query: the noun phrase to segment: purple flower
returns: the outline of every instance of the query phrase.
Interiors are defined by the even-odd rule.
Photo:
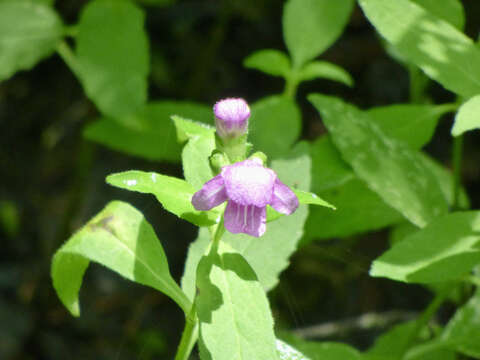
[[[246,101],[240,98],[229,98],[218,101],[214,106],[215,123],[218,135],[223,138],[228,138],[237,137],[246,133],[248,126],[248,119],[250,116],[250,110]]]
[[[233,233],[245,233],[257,237],[262,236],[266,229],[266,206],[270,205],[279,212],[287,215],[293,213],[298,207],[298,199],[292,190],[280,181],[274,171],[263,166],[259,160],[246,160],[222,168],[221,173],[210,180],[197,192],[193,195],[192,202],[195,209],[205,211],[217,206],[225,201],[228,201],[224,215],[224,224],[226,229]]]

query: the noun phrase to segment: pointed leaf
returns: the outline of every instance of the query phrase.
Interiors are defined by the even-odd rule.
[[[196,190],[188,183],[184,180],[151,172],[137,171],[133,170],[110,175],[105,179],[110,185],[131,191],[135,191],[149,194],[153,194],[166,210],[198,226],[209,226],[218,222],[220,218],[220,213],[216,208],[209,211],[196,211],[191,203],[191,199]]]
[[[480,212],[473,211],[453,213],[436,219],[424,228],[408,236],[402,241],[396,244],[389,250],[373,262],[370,274],[375,277],[385,277],[395,280],[414,283],[446,282],[452,280],[457,280],[471,270],[475,265],[480,264]]]
[[[290,61],[287,55],[280,51],[272,49],[266,49],[257,51],[250,55],[244,60],[243,64],[246,68],[255,69],[274,76],[278,76],[287,77],[290,71]]]
[[[451,132],[453,136],[458,136],[462,134],[467,131],[475,129],[480,129],[480,95],[477,95],[466,102],[461,106],[455,118],[455,122]]]
[[[177,132],[177,140],[182,143],[192,138],[199,136],[209,136],[215,134],[215,128],[204,123],[198,122],[183,118],[177,115],[173,115],[171,118],[173,122]]]
[[[364,12],[380,34],[396,47],[409,61],[417,65],[431,78],[437,81],[446,88],[466,98],[476,95],[480,93],[480,50],[473,41],[450,24],[409,0],[386,1],[382,0],[360,0],[359,2]]]
[[[171,115],[179,115],[183,117],[200,121],[207,124],[212,122],[212,109],[205,105],[196,103],[179,101],[160,101],[150,103],[135,114],[126,118],[118,119],[101,118],[87,126],[83,135],[88,139],[99,143],[116,150],[150,160],[164,160],[174,162],[179,162],[181,158],[182,145],[175,139],[175,128],[171,119]]]
[[[54,287],[60,299],[70,312],[77,317],[80,313],[78,295],[82,283],[82,279],[90,261],[96,262],[116,272],[125,278],[150,287],[162,292],[171,298],[187,313],[191,307],[191,303],[170,275],[167,260],[161,245],[157,238],[153,229],[140,212],[127,203],[114,201],[109,204],[66,242],[55,254],[52,263],[51,274]]]
[[[282,341],[277,339],[276,342],[277,351],[279,356],[279,360],[310,360],[312,359],[308,358],[297,350],[285,342]]]
[[[387,137],[383,133],[369,118],[367,114],[336,98],[316,94],[308,96],[310,100],[321,114],[324,121],[335,144],[340,151],[343,157],[353,168],[357,176],[361,179],[388,204],[416,225],[423,227],[435,217],[447,212],[447,203],[435,177],[422,161],[419,153],[411,149],[404,144]]]
[[[27,70],[32,67],[39,61],[53,53],[56,47],[59,43],[63,34],[63,27],[60,19],[56,12],[49,6],[38,1],[18,0],[5,0],[0,2],[0,81],[7,79],[20,70]]]
[[[144,12],[129,0],[96,0],[88,3],[82,12],[78,26],[77,49],[78,74],[87,94],[103,114],[114,117],[122,117],[135,112],[145,104],[147,97],[147,77],[149,70],[149,60],[148,39],[144,27]]]
[[[223,241],[219,242],[218,249],[212,250],[200,260],[197,271],[197,282],[198,294],[195,301],[200,325],[200,353],[202,359],[219,360],[245,359],[254,360],[273,360],[278,359],[276,351],[275,338],[273,330],[273,321],[266,295],[253,270],[245,259],[238,252]]]
[[[295,194],[296,194],[300,204],[306,204],[317,205],[330,208],[331,209],[336,210],[335,206],[322,199],[317,195],[316,194],[300,190],[293,190]]]
[[[293,60],[294,67],[299,68],[308,61],[318,56],[335,42],[342,32],[348,21],[355,2],[352,0],[290,0],[284,5],[283,22],[283,32],[286,45]]]
[[[350,74],[345,70],[339,66],[325,61],[313,61],[304,66],[300,71],[299,77],[301,81],[306,81],[315,79],[319,78],[323,78],[331,80],[340,82],[348,86],[353,87],[354,81]]]

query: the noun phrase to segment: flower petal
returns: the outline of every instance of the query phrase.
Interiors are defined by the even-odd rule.
[[[225,189],[225,185],[223,179],[220,174],[213,178],[204,184],[202,188],[194,194],[191,201],[196,210],[204,211],[209,210],[217,206],[227,200],[227,194]]]
[[[288,215],[294,212],[298,208],[299,204],[298,199],[294,192],[286,185],[277,178],[274,185],[273,189],[273,193],[272,200],[270,204],[275,210],[281,213]]]
[[[244,233],[252,236],[259,237],[263,235],[266,229],[266,207],[259,207],[252,205],[242,205],[230,200],[227,205],[224,216],[224,224],[226,229],[232,233]]]

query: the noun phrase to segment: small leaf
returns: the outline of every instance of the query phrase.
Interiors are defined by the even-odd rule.
[[[148,39],[144,27],[144,12],[128,0],[96,0],[88,3],[82,12],[78,26],[77,45],[76,49],[78,65],[78,74],[88,96],[97,106],[104,115],[115,117],[121,117],[134,113],[145,104],[147,97],[147,76],[149,72],[149,60]]]
[[[312,359],[308,358],[297,350],[288,344],[282,341],[277,339],[276,342],[276,346],[279,357],[280,360],[310,360]]]
[[[175,138],[175,128],[170,116],[177,115],[207,123],[212,123],[212,111],[210,107],[197,103],[178,101],[161,101],[149,103],[135,114],[126,118],[116,119],[102,118],[88,125],[83,133],[87,139],[97,142],[115,150],[150,160],[180,162],[182,147]]]
[[[273,97],[264,98],[251,106],[251,117],[249,123],[249,140],[254,146],[255,150],[261,151],[265,153],[271,158],[278,158],[288,153],[300,134],[301,128],[301,116],[299,108],[294,101],[288,98],[280,96],[271,96]],[[272,129],[282,129],[282,131],[277,131],[272,135]]]
[[[402,241],[396,244],[389,250],[373,262],[370,274],[375,277],[386,277],[394,280],[415,283],[445,282],[458,279],[472,269],[475,265],[480,264],[480,212],[461,212],[449,214],[434,220],[423,229],[408,236]]]
[[[257,51],[250,55],[244,60],[243,64],[246,68],[255,69],[271,75],[276,76],[287,77],[290,71],[290,61],[287,55],[280,51],[272,49],[266,49]]]
[[[314,360],[361,360],[362,358],[360,352],[347,344],[332,342],[326,342],[306,341],[289,334],[285,334],[286,337],[289,344],[293,345],[304,356],[308,356],[309,359]]]
[[[0,81],[7,79],[20,70],[27,70],[33,67],[36,63],[52,54],[59,43],[63,34],[63,27],[60,19],[56,12],[49,6],[38,1],[18,0],[5,0],[0,2]]]
[[[458,136],[462,134],[467,131],[480,128],[480,94],[472,98],[463,104],[456,115],[454,125],[451,132],[453,136]]]
[[[318,78],[323,78],[331,80],[340,82],[348,86],[352,87],[354,83],[353,79],[347,71],[340,67],[334,64],[324,61],[313,61],[304,66],[300,71],[299,77],[301,81],[305,81],[312,80]]]
[[[393,1],[377,0],[360,0],[359,3],[368,18],[376,28],[378,32],[397,48],[408,60],[418,66],[431,78],[437,81],[446,88],[466,98],[471,97],[480,93],[480,50],[473,41],[450,24],[409,0],[397,0]]]
[[[368,184],[369,188],[378,194],[383,200],[413,223],[422,227],[437,216],[447,212],[447,203],[434,175],[423,162],[419,153],[411,149],[404,144],[387,137],[383,133],[370,119],[367,114],[336,98],[316,94],[308,96],[310,100],[321,114],[322,118],[343,158],[351,165],[357,176]]]
[[[455,106],[450,104],[440,105],[425,105],[400,104],[388,106],[371,108],[367,113],[372,121],[377,124],[386,136],[401,140],[414,149],[420,149],[430,141],[433,135],[439,120],[442,115],[455,109]]]
[[[175,126],[177,133],[177,140],[182,143],[188,140],[197,136],[209,136],[215,133],[215,128],[204,123],[198,122],[183,118],[174,114],[171,118]]]
[[[199,346],[202,359],[228,360],[235,359],[270,360],[277,359],[272,317],[266,295],[253,270],[245,259],[238,252],[223,241],[219,241],[218,250],[210,250],[209,254],[202,257],[198,265],[196,282],[198,290],[196,305],[199,322],[200,341]]]
[[[191,304],[187,297],[172,278],[169,272],[167,260],[161,245],[152,228],[140,212],[127,203],[115,201],[109,204],[66,242],[55,254],[52,263],[51,274],[54,287],[61,301],[74,316],[80,316],[78,294],[82,283],[82,279],[90,261],[96,262],[116,272],[127,279],[153,288],[164,293],[177,303],[186,314],[190,310]]]
[[[333,205],[322,199],[317,195],[313,193],[303,191],[299,190],[293,190],[295,194],[296,194],[300,204],[306,204],[317,205],[330,208],[334,210],[337,209]]]
[[[209,157],[215,148],[215,140],[212,132],[208,135],[191,138],[184,147],[182,154],[182,159],[184,175],[186,181],[198,190],[208,181],[214,177],[214,175],[209,162]]]
[[[145,172],[133,170],[110,175],[106,179],[108,184],[127,190],[150,194],[153,194],[166,210],[198,226],[209,226],[217,223],[220,219],[220,214],[217,208],[209,211],[199,211],[195,210],[191,202],[191,198],[195,192],[194,188],[184,180],[151,172]]]
[[[477,290],[468,303],[459,309],[457,311],[446,327],[442,335],[442,339],[452,345],[451,347],[464,354],[476,358],[480,358],[480,344],[479,340],[480,328],[480,319],[479,315],[480,307],[480,290]]]
[[[293,64],[295,68],[299,68],[308,61],[318,56],[335,42],[342,32],[348,21],[355,2],[352,0],[290,0],[284,5],[283,22],[283,28],[284,40],[293,60]]]

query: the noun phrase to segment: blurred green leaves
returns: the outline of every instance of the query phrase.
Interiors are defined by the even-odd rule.
[[[456,115],[454,125],[451,132],[453,136],[457,136],[461,135],[465,132],[475,129],[480,129],[480,94],[470,99],[462,105]]]
[[[0,81],[7,79],[13,75],[16,71],[30,69],[39,61],[52,54],[62,38],[63,32],[63,27],[61,19],[51,7],[39,1],[27,0],[4,0],[0,2]]]

